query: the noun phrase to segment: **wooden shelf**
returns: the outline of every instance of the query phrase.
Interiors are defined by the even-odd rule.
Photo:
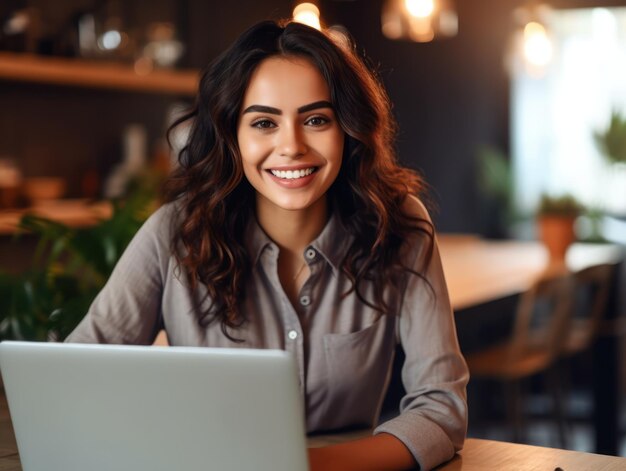
[[[103,219],[107,219],[111,217],[112,211],[111,203],[105,201],[95,203],[91,203],[85,200],[78,200],[66,199],[64,200],[56,200],[40,203],[29,208],[17,210],[0,210],[0,235],[8,235],[18,232],[18,225],[21,218],[24,214],[32,214],[59,222],[69,226],[78,228],[83,227],[88,227],[96,224]]]
[[[129,65],[110,62],[90,61],[82,59],[75,59],[44,57],[28,54],[0,52],[0,79],[92,88],[127,91],[192,96],[196,94],[200,72],[196,70],[170,70],[156,69],[146,75],[140,75]]]

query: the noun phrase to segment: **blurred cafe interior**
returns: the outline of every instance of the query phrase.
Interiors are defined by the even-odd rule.
[[[57,340],[64,338],[83,315],[131,236],[158,204],[159,185],[176,163],[176,151],[186,142],[184,129],[172,134],[171,149],[164,138],[168,126],[193,100],[200,71],[247,27],[262,19],[289,18],[330,29],[341,38],[351,37],[387,87],[399,127],[397,149],[400,162],[419,171],[428,184],[428,203],[438,234],[460,343],[471,371],[469,437],[495,439],[626,457],[626,272],[624,258],[626,243],[626,0],[312,0],[306,5],[290,0],[238,0],[223,2],[196,0],[7,0],[0,2],[0,339]],[[386,403],[395,404],[402,394],[401,383],[392,381]]]

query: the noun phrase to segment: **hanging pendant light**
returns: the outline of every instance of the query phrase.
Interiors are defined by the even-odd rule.
[[[514,10],[514,17],[517,27],[512,39],[508,62],[508,67],[511,73],[524,73],[532,77],[541,78],[553,60],[555,49],[554,42],[549,27],[552,10],[549,6],[535,3]]]
[[[549,37],[546,29],[544,25],[537,22],[531,21],[524,26],[523,34],[524,38],[523,48],[524,56],[527,62],[533,66],[538,67],[545,67],[550,61],[552,57],[552,43]]]
[[[320,11],[317,5],[313,3],[309,2],[304,2],[296,5],[292,13],[293,21],[307,25],[321,31]]]
[[[390,39],[406,39],[418,42],[428,42],[438,38],[453,37],[458,33],[458,17],[453,0],[388,0],[384,3],[381,18],[382,33]]]

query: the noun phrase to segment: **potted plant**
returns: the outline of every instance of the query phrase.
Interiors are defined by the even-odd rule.
[[[604,206],[604,212],[620,218],[626,218],[626,114],[614,109],[611,113],[610,119],[608,125],[603,129],[594,132],[593,135],[596,145],[608,164],[607,171],[606,180],[603,184]]]
[[[612,164],[619,163],[626,163],[626,116],[616,110],[612,110],[609,124],[604,130],[594,132],[594,139],[599,149],[606,159]]]
[[[152,181],[135,183],[128,197],[113,201],[113,213],[110,219],[103,220],[94,226],[82,229],[75,229],[51,220],[32,215],[25,215],[20,222],[20,229],[35,235],[38,239],[38,247],[31,267],[25,272],[17,275],[0,272],[0,340],[26,340],[43,341],[64,339],[84,317],[92,301],[105,283],[123,251],[143,222],[155,208],[156,188]]]
[[[574,197],[568,194],[557,196],[551,196],[546,194],[542,194],[537,213],[537,220],[540,239],[548,251],[551,260],[556,261],[563,261],[568,248],[576,239],[574,225],[576,218],[581,214],[583,207]]]

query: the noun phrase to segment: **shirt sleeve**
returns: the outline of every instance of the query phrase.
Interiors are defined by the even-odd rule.
[[[462,448],[467,428],[467,413],[466,386],[469,379],[468,369],[459,348],[453,316],[437,243],[435,238],[432,256],[425,272],[427,283],[417,276],[409,275],[399,320],[399,338],[406,356],[402,371],[402,381],[407,392],[400,402],[400,415],[382,424],[373,433],[389,433],[403,442],[413,455],[422,470],[432,468],[452,458],[455,452]],[[418,249],[413,268],[418,271],[425,256],[426,249]],[[428,219],[426,211],[419,202],[418,215]]]
[[[172,210],[171,205],[166,205],[155,212],[143,225],[129,244],[114,269],[108,281],[92,303],[85,317],[67,338],[65,342],[88,343],[137,344],[152,344],[162,326],[161,301],[165,276],[170,258],[170,223]]]

